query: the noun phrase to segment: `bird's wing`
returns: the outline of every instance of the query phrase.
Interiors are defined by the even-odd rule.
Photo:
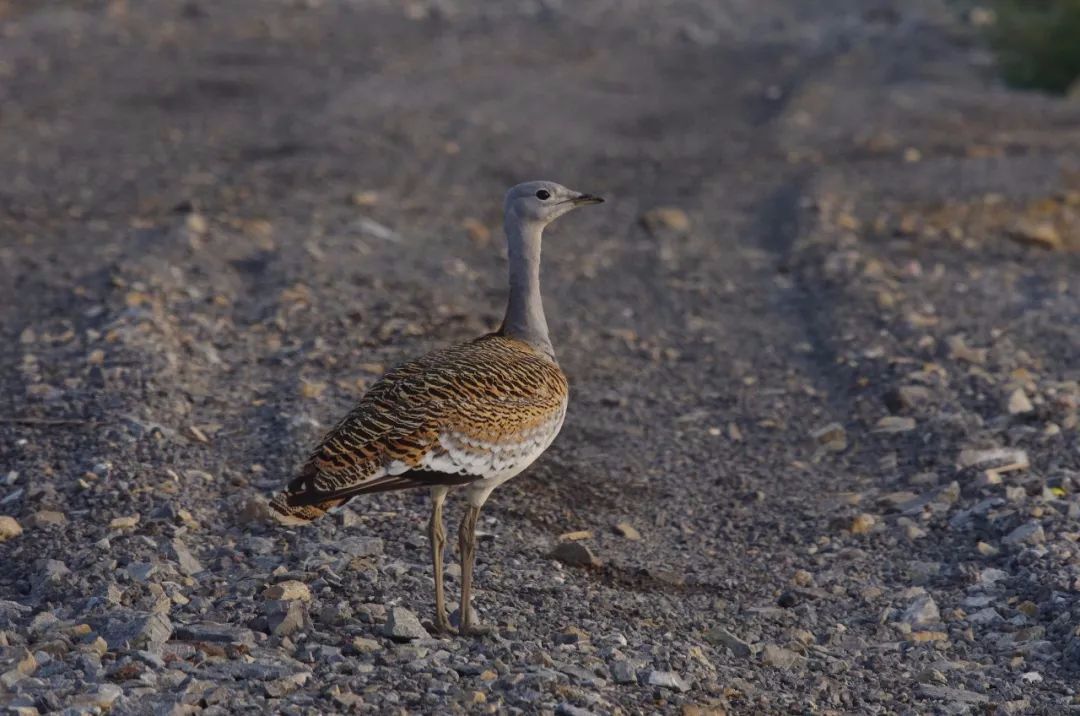
[[[567,390],[565,378],[555,363],[520,341],[493,335],[427,355],[398,367],[372,386],[352,412],[324,437],[297,477],[270,504],[279,521],[304,524],[360,494],[414,487],[463,484],[505,471],[556,430],[565,409]]]

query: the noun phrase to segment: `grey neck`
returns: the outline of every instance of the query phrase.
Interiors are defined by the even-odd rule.
[[[504,226],[508,242],[509,284],[509,298],[506,312],[500,333],[525,341],[554,358],[554,351],[550,341],[540,290],[541,244],[543,225],[538,222],[522,222],[515,214],[505,216]]]

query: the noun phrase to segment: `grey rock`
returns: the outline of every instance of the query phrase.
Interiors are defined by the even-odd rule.
[[[957,531],[962,531],[968,529],[973,522],[974,516],[971,510],[960,510],[950,517],[948,524],[950,530]]]
[[[199,561],[191,552],[185,543],[181,539],[177,538],[171,541],[170,546],[171,555],[176,562],[180,570],[184,575],[193,576],[204,571],[204,567]]]
[[[1013,546],[1039,544],[1046,541],[1045,533],[1041,524],[1036,521],[1030,521],[1017,527],[1002,539],[1002,543]]]
[[[977,704],[988,703],[989,699],[986,695],[962,689],[943,686],[939,686],[927,684],[919,684],[917,690],[920,695],[929,698],[938,699],[951,702],[955,702],[971,704]]]
[[[55,583],[60,581],[71,572],[63,561],[52,559],[48,559],[45,563],[42,574],[42,581],[49,583]]]
[[[939,609],[933,599],[929,594],[922,594],[917,597],[908,607],[904,612],[901,618],[902,621],[912,626],[921,626],[938,623],[940,619]]]
[[[7,697],[5,700],[6,713],[12,716],[38,716],[39,712],[35,700],[29,697],[17,697],[13,698]]]
[[[904,505],[918,498],[917,494],[909,490],[897,491],[888,493],[878,498],[877,503],[887,511],[897,511]]]
[[[630,661],[623,659],[611,662],[610,669],[612,678],[616,683],[623,684],[628,684],[637,683],[637,670],[634,665]]]
[[[12,669],[0,674],[0,684],[4,689],[6,691],[13,691],[18,683],[19,682],[27,678],[27,675],[16,669]]]
[[[359,527],[362,523],[359,515],[353,510],[348,507],[342,507],[334,513],[340,524],[343,528]]]
[[[461,611],[459,607],[452,610],[448,617],[451,624],[456,628],[461,626]],[[474,606],[470,604],[470,611],[471,623],[476,624],[480,624],[481,622],[479,615]]]
[[[925,584],[931,581],[941,573],[941,562],[913,560],[907,564],[906,572],[908,577],[914,584],[919,585]]]
[[[8,629],[13,628],[16,624],[20,622],[32,612],[32,608],[14,601],[4,600],[0,600],[0,627]]]
[[[353,611],[347,602],[341,602],[337,604],[324,605],[318,612],[318,622],[327,626],[336,626],[344,624],[352,617]]]
[[[737,657],[744,658],[749,658],[752,654],[752,648],[747,642],[721,628],[717,627],[707,631],[704,638],[715,645],[726,647]]]
[[[208,622],[201,623],[176,625],[174,635],[174,639],[182,641],[209,642],[239,644],[254,648],[256,643],[254,632],[250,629],[227,624]]]
[[[375,556],[383,554],[384,548],[382,539],[374,537],[369,537],[351,536],[336,542],[332,547],[354,558],[361,557]]]
[[[993,607],[987,607],[967,616],[967,621],[970,623],[983,626],[1003,621],[1001,616]]]
[[[305,671],[289,675],[269,682],[263,685],[266,695],[272,698],[280,698],[292,692],[305,685],[312,674],[309,672]]]
[[[300,649],[296,656],[303,661],[310,663],[332,664],[343,660],[342,651],[340,648],[324,644],[318,644],[309,642]]]
[[[275,541],[266,537],[256,536],[248,536],[241,544],[241,548],[246,552],[257,555],[264,555],[273,553],[276,549]]]
[[[563,702],[558,705],[555,710],[556,716],[595,716],[595,712],[589,710],[566,702]]]
[[[646,683],[651,686],[655,686],[675,690],[681,692],[686,692],[691,688],[677,672],[652,670],[646,675]]]
[[[916,679],[919,683],[926,684],[938,684],[942,685],[947,684],[947,676],[938,669],[930,668],[922,671],[917,675]]]
[[[133,657],[142,662],[155,669],[161,670],[166,668],[167,664],[161,656],[153,652],[142,650],[137,650],[132,655]]]
[[[132,562],[127,566],[126,570],[133,580],[143,583],[147,582],[158,570],[157,565],[149,562]]]
[[[425,639],[431,637],[411,611],[402,607],[393,607],[389,612],[387,620],[383,628],[384,635],[399,641],[407,641],[417,639]]]
[[[987,595],[974,595],[965,598],[961,603],[962,607],[980,609],[989,606],[995,601],[994,597]]]
[[[274,600],[266,602],[267,623],[272,633],[276,636],[288,636],[298,631],[303,627],[306,616],[306,608],[303,602],[296,600]]]
[[[123,689],[115,684],[103,684],[98,687],[96,691],[76,697],[72,705],[76,707],[82,706],[95,707],[102,710],[108,710],[112,708],[115,703],[123,694]]]
[[[300,673],[309,673],[310,669],[302,663],[275,650],[261,649],[253,649],[250,654],[254,661],[236,660],[231,660],[217,665],[221,677],[238,680],[268,681],[287,677]]]
[[[590,670],[576,664],[561,662],[556,662],[555,665],[558,671],[570,677],[575,681],[589,686],[595,689],[601,688],[607,684],[606,679],[599,676]]]
[[[101,632],[110,649],[137,649],[154,650],[159,649],[172,635],[173,627],[169,617],[160,613],[131,612],[127,613],[113,611]]]
[[[767,644],[762,648],[761,657],[762,664],[779,668],[788,669],[800,666],[805,662],[805,658],[798,654],[792,651],[774,644]]]

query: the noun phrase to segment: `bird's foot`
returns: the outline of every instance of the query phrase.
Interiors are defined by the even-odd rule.
[[[497,633],[494,626],[483,624],[470,624],[461,626],[460,633],[461,636],[482,637],[492,636]]]
[[[470,608],[469,621],[463,624],[461,618],[461,611],[459,607],[449,615],[450,623],[458,627],[458,633],[462,636],[469,636],[478,637],[495,635],[497,632],[495,627],[480,623],[478,614],[475,609]]]
[[[440,635],[457,635],[459,630],[452,625],[444,613],[443,615],[437,616],[433,624],[436,633]]]

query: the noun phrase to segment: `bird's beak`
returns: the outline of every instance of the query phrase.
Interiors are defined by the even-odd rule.
[[[574,197],[570,201],[576,206],[604,203],[604,199],[598,196],[590,194],[584,194],[584,193]]]

